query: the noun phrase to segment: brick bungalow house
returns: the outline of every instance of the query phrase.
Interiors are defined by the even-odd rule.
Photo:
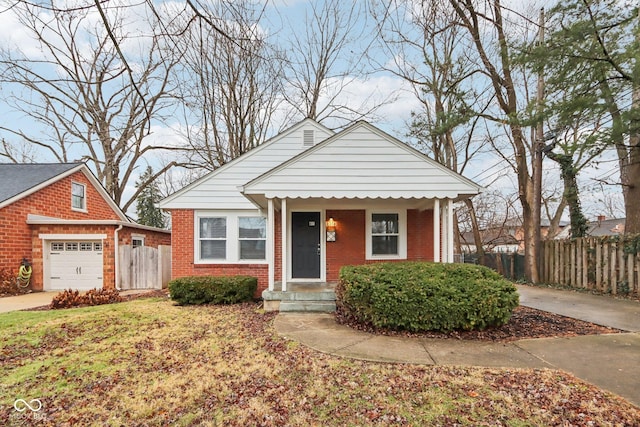
[[[170,245],[170,231],[139,225],[131,221],[114,202],[97,179],[84,163],[66,163],[62,164],[0,164],[0,235],[2,243],[0,250],[0,268],[17,274],[21,262],[24,257],[32,264],[31,289],[35,291],[65,289],[119,288],[117,279],[121,267],[116,256],[121,245],[146,246]]]
[[[266,300],[276,300],[276,304],[265,304],[266,309],[279,309],[278,300],[287,300],[287,294],[300,284],[324,284],[337,282],[340,266],[391,260],[420,260],[453,262],[453,202],[478,194],[482,188],[366,122],[360,121],[337,134],[311,119],[305,119],[256,148],[210,173],[160,202],[159,206],[172,214],[172,278],[194,275],[227,275],[246,274],[259,277],[259,290]]]

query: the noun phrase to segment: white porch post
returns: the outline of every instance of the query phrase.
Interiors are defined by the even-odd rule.
[[[288,226],[287,221],[287,199],[283,198],[281,201],[281,253],[282,276],[281,279],[282,285],[281,290],[284,292],[287,288],[287,231]]]
[[[439,199],[434,199],[433,218],[434,229],[433,232],[434,239],[433,244],[434,258],[434,262],[440,262],[440,234],[441,236],[440,229],[440,206]]]
[[[267,234],[266,239],[267,245],[268,269],[268,290],[273,292],[275,283],[275,215],[274,202],[272,198],[268,198]]]
[[[447,249],[446,262],[451,263],[454,261],[454,238],[453,231],[454,233],[453,220],[453,199],[447,199],[447,230],[446,228],[447,236]]]

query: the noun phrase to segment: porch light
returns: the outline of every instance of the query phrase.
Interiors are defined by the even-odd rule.
[[[326,241],[329,242],[335,242],[336,240],[336,222],[331,216],[326,222]]]

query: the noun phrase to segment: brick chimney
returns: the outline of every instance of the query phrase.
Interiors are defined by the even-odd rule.
[[[605,220],[606,218],[606,216],[604,215],[598,215],[597,220],[599,222],[601,222]]]

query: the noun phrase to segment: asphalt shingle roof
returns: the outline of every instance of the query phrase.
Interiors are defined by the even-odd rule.
[[[0,163],[0,203],[18,195],[71,169],[78,167],[82,163],[21,164],[7,163]]]

